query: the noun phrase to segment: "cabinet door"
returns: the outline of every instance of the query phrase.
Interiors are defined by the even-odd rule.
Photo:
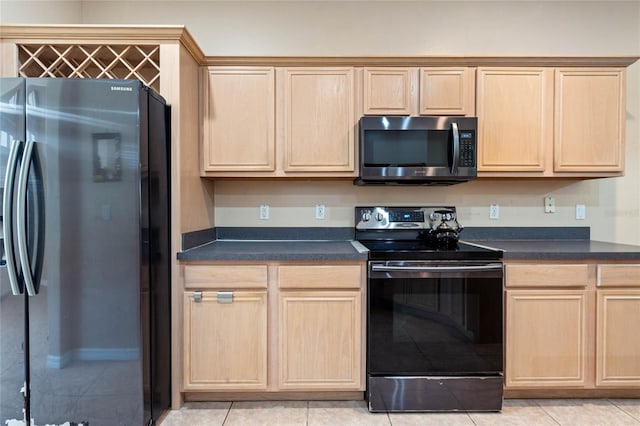
[[[546,166],[546,156],[551,154],[550,146],[553,135],[553,70],[542,68],[478,68],[477,86],[478,144],[478,170],[490,172],[538,172],[541,176]]]
[[[584,387],[586,380],[587,321],[587,294],[585,290],[507,290],[507,295],[505,324],[506,328],[506,362],[505,383],[508,388],[537,387]]]
[[[342,172],[331,174],[335,176],[355,176],[355,132],[356,128],[354,92],[354,69],[349,68],[284,68],[284,139],[283,168],[285,172],[321,172]]]
[[[556,118],[554,170],[558,172],[622,172],[624,153],[625,105],[624,89],[625,85],[625,71],[621,67],[612,69],[556,69]]]
[[[420,104],[419,111],[421,115],[474,115],[475,95],[475,69],[467,67],[457,67],[453,68],[441,67],[420,68]]]
[[[257,390],[266,388],[267,372],[267,298],[266,291],[233,291],[232,303],[223,303],[220,292],[209,291],[201,293],[201,301],[194,292],[186,292],[184,296],[184,390]]]
[[[415,99],[416,85],[415,81],[417,76],[415,68],[404,68],[383,67],[379,68],[364,68],[364,91],[363,95],[364,105],[364,114],[373,115],[410,115],[412,112],[412,99]]]
[[[275,84],[274,69],[270,67],[261,68],[245,67],[211,67],[203,69],[203,115],[202,166],[204,172],[243,171],[275,171]]]
[[[640,334],[637,327],[640,323],[640,289],[610,290],[597,290],[597,305],[596,366],[596,386],[635,387],[640,387]]]
[[[363,390],[361,366],[361,297],[359,291],[282,291],[280,295],[279,346],[280,389],[293,390]]]

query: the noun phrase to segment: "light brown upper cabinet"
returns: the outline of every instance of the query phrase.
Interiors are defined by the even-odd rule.
[[[478,142],[479,146],[478,165],[479,176],[566,177],[592,177],[621,176],[624,170],[625,70],[621,67],[611,68],[553,68],[549,67],[529,68],[506,68],[489,67],[477,69],[477,90]]]
[[[364,68],[363,82],[364,86],[363,92],[364,112],[365,115],[415,115],[415,98],[417,91],[416,87],[417,79],[417,68],[409,68],[380,67],[376,68]]]
[[[348,176],[355,175],[355,137],[356,125],[354,71],[353,67],[322,67],[316,68],[296,67],[277,70],[283,82],[282,92],[283,100],[281,114],[283,128],[279,135],[283,141],[283,168],[285,173],[294,172],[334,172]]]
[[[452,115],[471,116],[475,114],[474,104],[475,100],[475,68],[465,67],[429,67],[420,69],[420,85],[419,114],[424,115]]]
[[[273,67],[210,67],[202,69],[203,97],[203,133],[202,168],[203,172],[229,171],[275,171],[275,72]]]
[[[352,177],[356,175],[356,116],[354,71],[352,67],[333,68],[329,67],[310,68],[242,67],[211,66],[202,69],[202,105],[203,122],[201,175],[207,177],[311,177],[315,176]]]
[[[364,79],[363,98],[365,115],[471,115],[475,115],[475,67],[364,67]]]
[[[621,68],[588,69],[580,68],[572,69],[555,69],[555,109],[556,113],[554,167],[555,172],[622,172],[624,164],[625,92],[625,71]]]
[[[477,75],[478,152],[478,172],[533,172],[540,175],[545,171],[547,155],[551,155],[549,151],[553,136],[553,70],[544,68],[478,68]]]

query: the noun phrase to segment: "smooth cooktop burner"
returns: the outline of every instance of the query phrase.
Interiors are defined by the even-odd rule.
[[[447,248],[439,248],[430,246],[426,242],[418,240],[414,241],[364,241],[360,240],[359,242],[369,249],[369,258],[373,260],[406,260],[410,259],[421,260],[443,260],[498,259],[502,258],[502,251],[476,245],[464,242],[458,242],[455,246]]]
[[[502,258],[502,251],[458,240],[464,228],[457,220],[457,214],[455,206],[411,206],[407,207],[393,206],[361,206],[355,208],[355,235],[357,240],[370,250],[368,259],[379,260],[497,260]]]

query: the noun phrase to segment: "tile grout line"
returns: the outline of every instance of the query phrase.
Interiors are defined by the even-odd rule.
[[[473,418],[468,411],[465,411],[465,413],[467,416],[467,417],[471,422],[474,426],[478,426],[478,423],[475,422]]]
[[[226,422],[230,413],[232,407],[234,403],[233,401],[232,401],[227,410],[227,412],[223,421],[221,425],[221,426],[225,426],[224,425]]]
[[[622,407],[618,405],[611,399],[607,399],[608,402],[615,407],[639,423],[640,423],[640,419],[637,418],[632,414],[627,411]]]
[[[551,414],[545,409],[545,407],[539,404],[538,399],[528,399],[528,401],[533,401],[538,407],[542,409],[543,412],[557,424],[560,426],[562,426],[562,423],[559,421]]]

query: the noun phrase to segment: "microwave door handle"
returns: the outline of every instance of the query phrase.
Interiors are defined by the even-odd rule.
[[[452,121],[451,126],[453,137],[453,157],[451,167],[451,175],[457,175],[457,170],[459,162],[460,150],[460,141],[458,124]]]

